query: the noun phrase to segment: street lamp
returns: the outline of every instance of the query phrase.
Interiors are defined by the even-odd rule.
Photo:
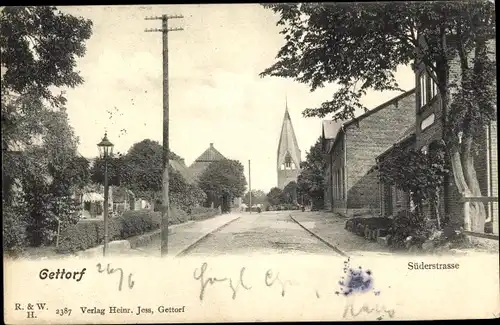
[[[97,144],[99,151],[100,157],[104,160],[105,164],[104,181],[104,237],[103,256],[106,256],[106,253],[108,241],[108,196],[109,192],[108,177],[108,173],[107,169],[108,167],[108,159],[112,154],[114,145],[109,141],[107,137],[107,133],[106,132],[101,142]]]

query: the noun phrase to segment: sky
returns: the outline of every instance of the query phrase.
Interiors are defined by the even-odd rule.
[[[79,140],[79,153],[88,158],[98,155],[97,144],[107,130],[109,140],[115,144],[115,151],[125,152],[134,144],[146,138],[162,142],[162,33],[144,31],[149,28],[161,28],[161,20],[144,20],[146,16],[171,15],[184,15],[182,19],[169,20],[170,27],[182,27],[184,31],[169,32],[169,148],[185,159],[188,166],[209,147],[210,143],[227,158],[238,160],[245,166],[245,175],[248,182],[248,161],[251,160],[251,188],[266,191],[277,185],[276,159],[280,131],[285,110],[285,97],[303,158],[321,134],[321,118],[304,118],[301,113],[305,108],[314,107],[329,99],[337,88],[333,84],[310,93],[308,85],[276,77],[259,78],[259,73],[274,63],[276,55],[285,42],[276,25],[278,16],[257,4],[213,4],[209,5],[115,6],[89,6],[59,7],[64,12],[93,20],[93,36],[86,42],[87,54],[78,60],[77,67],[85,81],[83,85],[66,91],[68,116]],[[400,94],[395,92],[371,92],[361,101],[369,108],[375,107]],[[395,75],[402,89],[409,90],[414,87],[414,75],[409,67],[401,67]]]

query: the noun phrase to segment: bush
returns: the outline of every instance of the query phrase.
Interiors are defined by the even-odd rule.
[[[196,207],[192,209],[192,214],[189,216],[191,220],[198,221],[207,219],[215,216],[219,214],[219,210],[214,208],[198,207]]]
[[[61,230],[60,234],[58,252],[62,253],[79,251],[94,247],[104,243],[104,224],[103,220],[97,219],[82,219],[77,224],[68,226],[67,228]],[[110,218],[108,225],[108,237],[109,241],[113,240],[120,239],[122,226],[120,218]]]
[[[435,229],[434,222],[425,218],[425,217],[416,213],[402,213],[395,217],[392,225],[389,229],[389,233],[391,236],[391,241],[390,246],[394,249],[409,249],[409,247],[414,246],[420,248],[423,243],[431,236]]]
[[[170,211],[171,209],[171,216],[169,220],[169,225],[177,224],[185,222],[189,220],[188,213],[174,205],[172,205]]]
[[[158,228],[159,226],[156,220],[153,216],[154,212],[147,210],[132,210],[130,211],[125,211],[119,218],[121,221],[121,233],[120,238],[123,239],[142,234],[153,230]]]
[[[27,223],[24,216],[11,207],[4,207],[3,213],[3,245],[5,253],[14,254],[14,255],[23,251],[27,243],[27,233],[26,229]]]

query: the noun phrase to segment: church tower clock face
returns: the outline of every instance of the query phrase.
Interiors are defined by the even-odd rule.
[[[284,118],[282,124],[277,153],[277,166],[278,182],[277,187],[282,189],[289,183],[293,181],[297,181],[301,159],[301,154],[288,110],[288,106],[286,102]]]

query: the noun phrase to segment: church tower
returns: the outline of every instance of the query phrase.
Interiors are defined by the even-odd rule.
[[[300,171],[301,154],[288,110],[287,101],[286,103],[285,112],[278,146],[277,157],[277,166],[278,182],[277,186],[282,189],[291,181],[296,181]]]

